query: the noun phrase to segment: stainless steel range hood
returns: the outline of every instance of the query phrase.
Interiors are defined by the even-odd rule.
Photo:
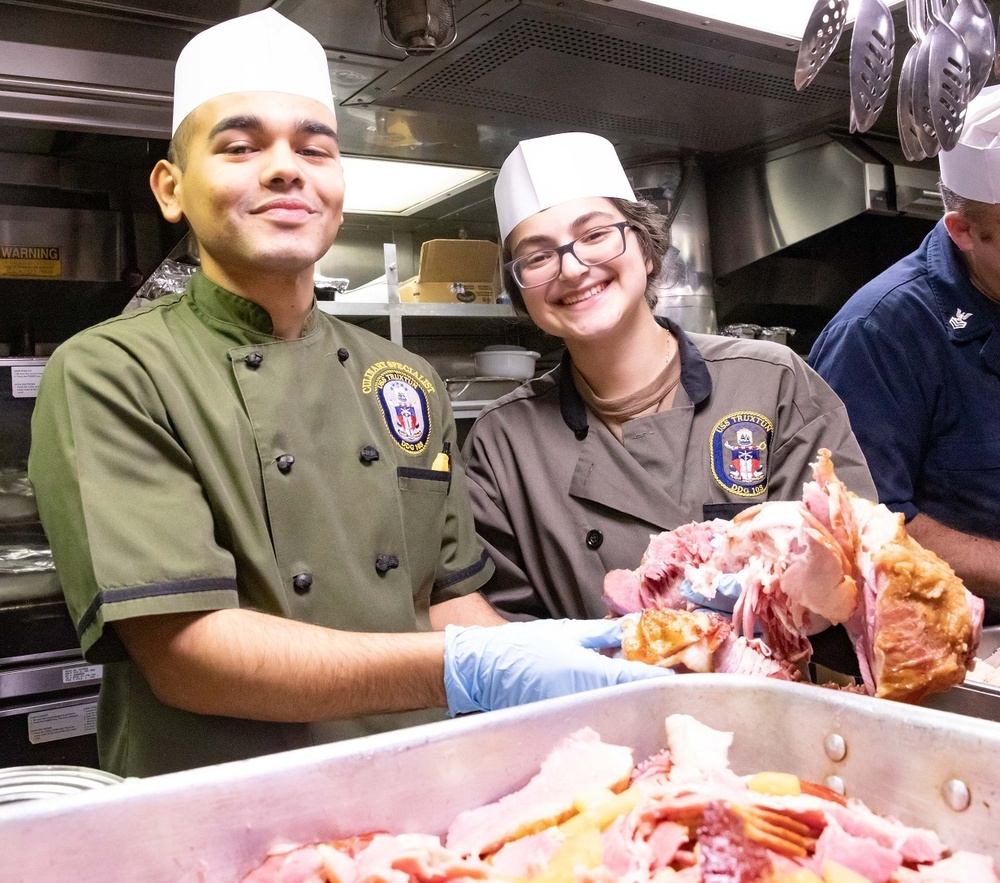
[[[935,161],[917,165],[904,162],[899,145],[891,140],[832,135],[821,135],[714,169],[707,177],[713,265],[716,275],[725,275],[863,213],[916,217],[935,220],[941,217],[943,206],[937,189],[938,173]]]

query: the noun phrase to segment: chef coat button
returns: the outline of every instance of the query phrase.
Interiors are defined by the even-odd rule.
[[[276,460],[277,468],[283,474],[288,474],[291,470],[295,460],[294,456],[288,454],[279,456]]]
[[[399,558],[395,555],[380,555],[376,558],[375,569],[380,574],[384,574],[391,569],[396,569],[399,565]]]
[[[380,456],[379,452],[373,445],[364,445],[360,451],[359,458],[362,463],[368,463],[379,460]]]
[[[574,433],[576,438],[581,441],[585,439],[589,432],[589,427],[584,427],[575,430]]]
[[[346,362],[349,358],[349,353],[346,348],[340,347],[337,352],[337,357],[341,363]]]
[[[587,533],[585,541],[587,548],[594,550],[598,549],[603,543],[603,536],[602,532],[596,529],[592,529]]]
[[[311,573],[305,572],[294,575],[292,582],[294,590],[297,594],[302,595],[306,594],[310,591],[313,581],[313,577]]]
[[[262,353],[258,351],[253,351],[246,356],[244,360],[249,368],[255,370],[260,367],[264,358]]]

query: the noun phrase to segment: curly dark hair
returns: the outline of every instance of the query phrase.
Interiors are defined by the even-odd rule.
[[[610,201],[633,230],[639,243],[644,260],[651,264],[644,296],[651,310],[657,302],[655,283],[661,273],[663,258],[670,245],[670,237],[667,220],[652,203],[645,200],[632,201],[610,196]],[[511,275],[503,266],[513,258],[509,246],[504,242],[498,268],[499,282],[510,295],[513,303],[518,310],[525,311],[522,293]]]

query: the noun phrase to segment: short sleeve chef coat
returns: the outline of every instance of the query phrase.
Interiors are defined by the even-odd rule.
[[[915,251],[854,293],[816,341],[809,360],[844,400],[875,480],[880,501],[909,520],[920,512],[961,532],[1000,540],[1000,356],[1000,307],[972,286],[960,254],[942,222],[938,223]]]
[[[498,569],[482,593],[508,617],[600,617],[608,613],[602,598],[604,575],[614,568],[636,569],[652,535],[694,521],[731,517],[739,510],[766,500],[801,498],[802,484],[812,478],[811,465],[820,447],[830,448],[838,476],[859,495],[873,498],[874,488],[842,403],[823,381],[787,347],[769,342],[691,334],[662,319],[678,339],[682,378],[672,409],[625,422],[622,444],[587,410],[573,383],[567,355],[556,372],[525,385],[485,409],[469,433],[464,450],[477,527]]]
[[[144,775],[267,753],[406,725],[428,715],[399,715],[312,724],[258,722],[192,714],[159,703],[108,624],[134,616],[242,607],[342,630],[392,632],[429,630],[429,606],[477,590],[494,570],[475,536],[461,464],[444,471],[431,468],[446,443],[457,448],[454,420],[443,385],[428,363],[389,342],[314,309],[301,339],[274,338],[270,318],[262,308],[215,285],[199,271],[184,294],[163,297],[147,310],[122,315],[83,332],[56,350],[44,372],[34,415],[29,471],[72,617],[88,660],[106,663],[97,717],[101,765],[120,774]]]

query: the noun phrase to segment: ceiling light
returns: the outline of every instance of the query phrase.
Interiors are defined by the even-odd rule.
[[[495,172],[479,169],[344,156],[342,160],[346,185],[344,211],[348,213],[372,213],[388,215],[412,215],[429,206],[495,176]]]
[[[814,5],[814,0],[615,0],[614,6],[648,15],[777,46],[789,47],[792,42],[797,45],[801,38]],[[856,16],[861,0],[850,0],[847,20],[850,24]],[[889,7],[900,7],[906,0],[890,0]]]

